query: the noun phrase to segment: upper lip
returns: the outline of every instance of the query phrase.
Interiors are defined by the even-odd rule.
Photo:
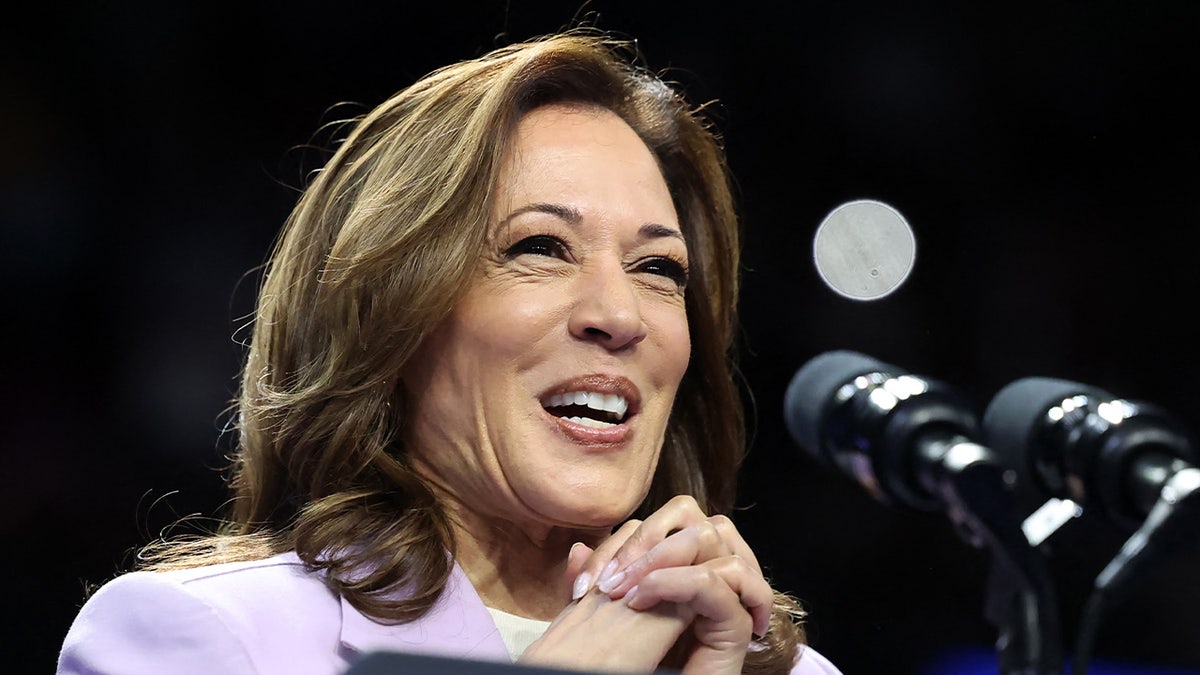
[[[626,377],[617,375],[589,374],[563,381],[554,385],[543,392],[538,397],[543,406],[555,395],[581,391],[617,395],[624,398],[628,407],[624,416],[625,421],[638,412],[640,408],[640,393],[636,385]]]

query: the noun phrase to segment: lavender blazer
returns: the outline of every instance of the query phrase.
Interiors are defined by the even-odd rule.
[[[137,572],[123,575],[106,584],[85,603],[68,632],[58,659],[57,674],[224,674],[276,673],[326,675],[344,672],[357,657],[370,651],[395,651],[508,663],[507,649],[487,609],[461,569],[455,564],[445,591],[431,611],[417,621],[399,625],[382,625],[363,615],[325,585],[320,574],[307,571],[295,554],[288,553],[257,561],[223,564],[169,572]],[[807,646],[792,675],[842,675],[828,660]]]

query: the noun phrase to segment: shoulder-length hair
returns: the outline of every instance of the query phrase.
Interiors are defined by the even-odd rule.
[[[731,183],[720,139],[699,109],[691,107],[676,89],[640,66],[630,43],[578,30],[516,44],[432,72],[355,121],[329,161],[305,189],[272,251],[261,288],[237,406],[238,448],[231,467],[232,509],[222,534],[184,546],[150,551],[147,566],[158,569],[293,550],[361,611],[384,621],[408,621],[423,615],[437,599],[451,570],[454,541],[444,510],[411,465],[403,441],[408,410],[398,378],[406,362],[465,292],[485,244],[503,154],[522,115],[539,106],[562,101],[598,106],[616,113],[639,135],[656,158],[672,196],[688,246],[691,271],[685,304],[693,346],[689,367],[678,390],[656,476],[636,516],[645,517],[675,495],[691,495],[711,514],[728,514],[734,505],[736,473],[745,451],[744,420],[733,373],[740,241]],[[800,639],[799,609],[782,595],[770,639],[780,648],[775,664],[788,665]],[[751,652],[747,661],[767,659],[774,650]]]

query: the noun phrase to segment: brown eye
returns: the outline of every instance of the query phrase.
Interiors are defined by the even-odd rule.
[[[505,251],[505,256],[510,259],[523,255],[534,255],[566,259],[568,251],[565,245],[560,239],[547,235],[536,235],[520,240]]]
[[[688,272],[685,266],[679,261],[666,257],[653,257],[643,261],[636,267],[637,271],[666,277],[674,281],[681,290],[686,288],[688,281]]]

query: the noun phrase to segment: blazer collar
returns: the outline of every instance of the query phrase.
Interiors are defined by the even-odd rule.
[[[509,662],[510,657],[502,638],[489,612],[462,569],[455,562],[444,591],[429,612],[416,621],[395,625],[381,624],[364,615],[352,606],[344,597],[340,598],[342,617],[340,638],[342,645],[357,652],[386,651],[430,654],[477,660]]]

